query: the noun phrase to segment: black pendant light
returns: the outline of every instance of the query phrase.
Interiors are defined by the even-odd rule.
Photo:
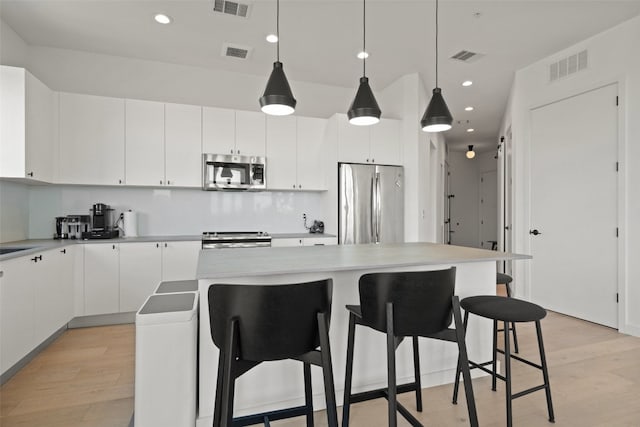
[[[468,159],[472,159],[474,158],[476,153],[475,152],[473,149],[473,145],[468,145],[468,151],[466,152],[466,156]]]
[[[452,116],[442,96],[441,90],[438,86],[438,0],[436,0],[436,43],[435,47],[436,57],[436,86],[433,90],[432,97],[422,118],[421,122],[422,130],[426,132],[441,132],[451,129],[453,120]]]
[[[364,55],[363,59],[363,75],[360,79],[359,87],[355,97],[349,109],[348,113],[349,123],[356,125],[370,125],[380,122],[381,111],[374,96],[366,76],[366,0],[363,0],[363,51]]]
[[[277,23],[276,34],[278,39],[276,43],[277,51],[277,59],[273,66],[273,70],[268,81],[263,95],[259,100],[263,112],[270,115],[287,115],[291,114],[295,111],[296,101],[293,95],[283,69],[283,65],[279,59],[279,45],[280,41],[279,30],[279,0],[277,0]]]

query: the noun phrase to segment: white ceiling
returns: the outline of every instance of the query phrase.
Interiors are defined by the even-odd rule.
[[[466,150],[466,145],[473,144],[479,151],[495,148],[497,135],[515,70],[523,67],[639,14],[640,1],[542,0],[463,1],[440,0],[440,48],[439,83],[456,123],[446,135],[452,149]],[[275,31],[275,0],[245,1],[252,6],[248,19],[213,12],[213,0],[186,0],[166,1],[144,0],[0,0],[0,15],[28,44],[79,50],[213,68],[265,76],[265,82],[275,58],[275,45],[265,42],[265,35]],[[362,47],[362,2],[358,0],[282,0],[280,6],[281,59],[290,80],[311,82],[355,88],[362,70],[362,63],[354,56]],[[367,5],[367,49],[371,55],[367,62],[367,74],[375,93],[403,75],[418,71],[427,85],[434,85],[435,1],[368,0]],[[252,57],[245,61],[220,56],[224,41],[253,47]],[[485,54],[473,63],[461,63],[448,58],[462,49]],[[155,23],[152,16],[160,11],[173,17],[173,24],[163,26]],[[466,78],[475,81],[473,86],[464,89],[460,84]],[[468,104],[476,107],[472,113],[463,110]],[[472,134],[466,132],[467,126],[476,129]]]

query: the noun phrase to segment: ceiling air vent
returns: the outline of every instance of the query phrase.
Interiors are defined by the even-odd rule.
[[[587,68],[588,64],[588,54],[587,50],[584,50],[575,54],[571,55],[549,65],[549,81],[552,82],[574,74]]]
[[[462,50],[457,53],[450,58],[456,60],[463,62],[470,63],[468,62],[473,62],[485,55],[474,52],[463,50]]]
[[[249,9],[249,4],[225,0],[214,0],[214,12],[218,12],[235,16],[246,18],[248,17]]]
[[[251,56],[252,47],[233,44],[225,43],[223,46],[221,55],[225,57],[229,57],[241,59],[247,59]]]

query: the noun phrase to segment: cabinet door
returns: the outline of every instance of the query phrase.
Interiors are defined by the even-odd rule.
[[[236,153],[241,155],[254,156],[265,156],[265,135],[266,131],[265,114],[261,112],[236,111]]]
[[[323,165],[325,156],[323,151],[324,139],[324,133],[327,121],[322,119],[303,117],[298,117],[297,122],[297,180],[299,188],[303,190],[322,190],[326,189],[324,170]]]
[[[92,244],[84,244],[84,249],[85,255],[84,260],[85,284],[85,315],[110,314],[119,312],[119,267],[118,244]]]
[[[152,242],[148,243],[124,243],[120,244],[119,255],[120,266],[119,270],[120,298],[120,312],[128,312],[137,311],[142,305],[148,296],[151,295],[161,280],[161,249],[159,243]]]
[[[391,165],[401,165],[401,150],[400,121],[392,119],[381,119],[379,123],[371,127],[371,140],[370,151],[372,163]]]
[[[338,161],[342,162],[363,163],[372,163],[370,157],[369,151],[370,133],[371,126],[357,126],[349,123],[346,115],[339,114],[338,119]]]
[[[201,171],[202,165],[202,108],[198,106],[174,104],[165,104],[165,176],[167,185],[183,187],[202,187]]]
[[[73,274],[74,260],[73,247],[45,251],[37,256],[43,257],[31,266],[35,274],[33,282],[35,291],[35,342],[38,344],[44,341],[73,318]]]
[[[126,165],[125,171],[126,185],[164,185],[165,174],[164,167],[165,162],[164,143],[164,103],[127,99],[125,105],[126,128],[125,133],[125,149],[126,155],[125,159]]]
[[[26,123],[25,133],[26,139],[26,147],[25,170],[27,177],[40,181],[53,182],[54,158],[54,113],[56,96],[54,92],[28,72],[26,72],[26,101],[25,105]]]
[[[271,244],[272,247],[291,247],[302,246],[303,244],[303,239],[301,238],[273,238]]]
[[[201,248],[201,241],[185,241],[181,242],[166,242],[162,244],[162,281],[181,280],[192,280],[196,278],[196,274],[198,259]]]
[[[6,261],[0,262],[0,312],[0,371],[3,373],[17,362],[35,347],[34,289],[32,278],[34,264],[26,256]]]
[[[203,153],[217,154],[235,154],[235,133],[236,123],[235,125],[236,116],[235,110],[207,107],[203,107],[203,126],[202,133],[203,137],[202,150]]]
[[[60,126],[59,130],[60,138],[59,178],[61,183],[82,184],[113,185],[124,184],[125,126],[125,110],[124,99],[65,93],[61,93],[59,98],[60,108],[59,116]]]
[[[316,246],[333,245],[337,245],[337,237],[312,237],[308,238],[304,238],[303,241],[303,246]]]
[[[298,188],[296,177],[296,136],[297,130],[296,117],[292,116],[268,116],[266,119],[266,133],[267,185],[269,189],[285,189],[290,190]]]

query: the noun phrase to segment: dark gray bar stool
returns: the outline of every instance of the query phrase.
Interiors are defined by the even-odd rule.
[[[478,422],[470,375],[458,296],[454,296],[455,278],[455,267],[446,270],[415,272],[373,273],[364,275],[359,279],[360,306],[348,305],[349,323],[347,355],[342,427],[348,427],[350,404],[378,398],[386,398],[388,402],[389,427],[397,427],[397,411],[413,426],[423,426],[404,406],[397,402],[397,393],[415,391],[417,411],[422,411],[421,391],[418,346],[418,337],[425,337],[457,343],[464,381],[470,426],[478,427]],[[356,325],[366,326],[386,334],[387,342],[387,363],[388,387],[354,394],[351,393],[354,353],[355,329]],[[415,381],[408,384],[397,385],[395,355],[396,349],[406,336],[413,339],[413,348]],[[455,329],[449,329],[452,319],[455,319]]]
[[[311,365],[321,366],[323,373],[328,423],[329,427],[338,427],[336,405],[328,332],[331,309],[332,280],[328,279],[319,281],[296,284],[276,285],[244,285],[214,284],[209,287],[208,293],[211,334],[214,343],[220,350],[213,427],[236,427],[263,423],[267,427],[271,421],[305,415],[308,427],[314,426],[311,375]],[[305,405],[292,408],[233,418],[233,408],[235,380],[264,361],[275,361],[290,359],[302,361],[305,387]]]
[[[476,296],[463,299],[460,305],[465,310],[464,321],[465,331],[467,326],[470,313],[493,320],[493,357],[492,361],[482,363],[468,362],[472,369],[480,369],[492,375],[492,390],[496,391],[496,379],[500,379],[506,382],[506,407],[507,427],[512,427],[512,400],[543,389],[545,390],[549,417],[549,422],[555,422],[545,353],[544,349],[540,322],[546,315],[546,311],[538,305],[525,301],[513,298],[507,298],[496,296]],[[497,343],[498,321],[504,322],[504,331],[509,330],[509,324],[517,322],[535,322],[541,362],[539,365],[510,353],[510,343],[509,334],[504,334],[504,350],[497,349]],[[544,384],[512,394],[511,372],[511,359],[517,360],[542,371]],[[460,373],[465,364],[464,360],[459,359],[453,395],[453,404],[457,403],[457,399]],[[505,355],[505,376],[497,373],[496,364],[498,351]],[[492,365],[492,370],[486,369],[486,365]]]
[[[511,285],[513,278],[506,274],[497,272],[496,285],[504,284],[507,292],[507,297],[510,298],[513,296],[512,293]],[[510,330],[513,336],[514,346],[514,352],[519,354],[519,349],[518,344],[516,328],[515,323],[511,323]],[[502,329],[498,329],[498,333],[504,330]]]

